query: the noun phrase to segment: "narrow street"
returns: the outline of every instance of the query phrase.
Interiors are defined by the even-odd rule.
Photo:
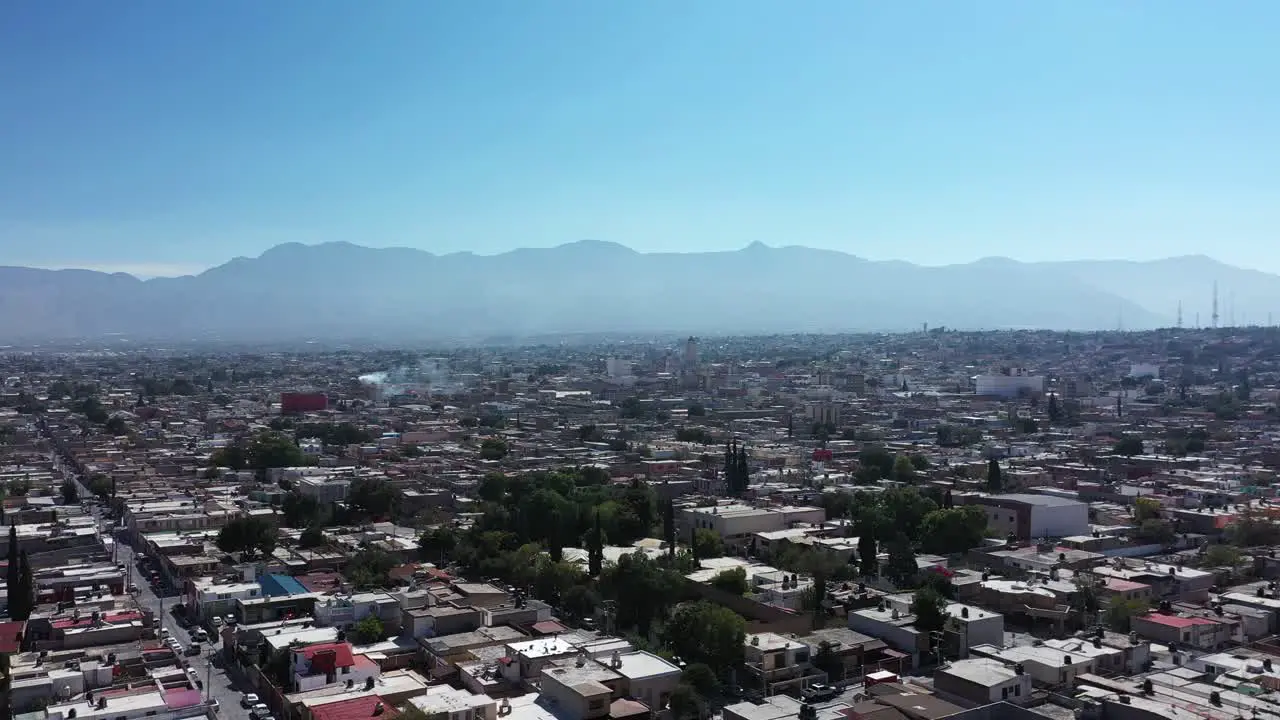
[[[133,585],[137,591],[131,596],[138,605],[151,610],[171,636],[177,639],[184,651],[193,644],[190,635],[171,611],[182,600],[175,589],[163,589],[153,586],[137,567],[138,555],[130,545],[123,529],[104,513],[102,506],[91,502],[90,507],[100,533],[104,538],[113,537],[116,546],[115,559],[125,567],[125,586]],[[223,668],[223,662],[220,651],[222,645],[212,642],[201,643],[202,653],[198,656],[181,656],[186,666],[194,670],[199,681],[203,686],[203,693],[207,703],[210,698],[218,700],[216,718],[249,719],[249,711],[240,705],[240,691]],[[77,474],[63,463],[56,461],[65,479],[72,479],[76,482],[81,498],[91,498],[92,494]],[[220,640],[216,635],[210,635],[210,641]]]

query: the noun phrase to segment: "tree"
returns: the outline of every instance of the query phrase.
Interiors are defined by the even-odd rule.
[[[19,547],[16,528],[16,524],[10,525],[9,538],[9,544],[7,556],[7,588],[17,588],[20,574]]]
[[[859,572],[863,575],[869,577],[876,577],[879,573],[878,553],[876,540],[873,534],[865,532],[858,539]]]
[[[485,460],[500,460],[506,457],[508,453],[508,447],[506,442],[500,438],[492,437],[486,439],[481,443],[480,452],[480,457]]]
[[[479,484],[477,491],[478,497],[485,502],[494,503],[502,502],[506,495],[507,491],[507,478],[501,473],[491,472],[484,475]]]
[[[967,505],[957,508],[936,510],[926,515],[922,522],[921,531],[921,541],[922,549],[929,553],[946,554],[964,552],[981,544],[987,527],[987,515],[975,505]]]
[[[9,605],[9,615],[12,620],[21,621],[27,620],[34,609],[36,604],[34,582],[32,571],[26,551],[24,550],[20,553],[18,578],[8,599]]]
[[[715,672],[711,667],[703,663],[693,663],[686,666],[682,674],[681,682],[692,687],[702,695],[709,695],[717,690],[720,684]]]
[[[108,499],[113,493],[113,482],[103,474],[95,474],[90,479],[87,485],[91,493],[104,500]]]
[[[1112,448],[1112,452],[1119,455],[1130,456],[1139,455],[1144,452],[1144,443],[1140,438],[1132,436],[1127,436],[1117,441]]]
[[[1140,497],[1135,500],[1134,511],[1134,518],[1138,522],[1159,518],[1161,513],[1161,505],[1159,501],[1151,498]]]
[[[284,525],[293,528],[304,528],[314,525],[323,525],[327,519],[327,514],[319,501],[310,496],[302,495],[296,492],[289,492],[284,498],[281,504],[281,510]]]
[[[233,444],[216,450],[211,454],[209,462],[211,467],[225,467],[237,472],[248,467],[248,458],[244,448]]]
[[[299,547],[304,549],[308,549],[323,546],[325,543],[325,537],[323,531],[319,526],[311,525],[304,529],[300,536]]]
[[[371,614],[358,622],[351,629],[353,641],[359,644],[371,644],[380,642],[386,638],[386,632],[383,624],[377,615]]]
[[[344,569],[344,573],[350,582],[358,589],[374,589],[388,587],[391,583],[389,575],[390,570],[396,566],[394,558],[384,551],[375,547],[369,547],[359,551],[351,558]]]
[[[997,494],[1003,492],[1004,485],[1000,466],[998,462],[995,458],[990,458],[988,462],[987,481],[987,488],[989,492]]]
[[[594,517],[594,523],[588,537],[587,547],[588,553],[588,574],[593,577],[599,576],[603,568],[603,554],[604,540],[600,524],[600,512],[597,508]]]
[[[281,433],[268,431],[256,436],[246,450],[245,457],[248,467],[260,471],[275,468],[297,467],[304,465],[306,460],[301,450],[293,439]]]
[[[579,618],[591,617],[594,613],[601,600],[598,595],[590,586],[579,584],[571,587],[562,594],[562,606],[570,617]]]
[[[1205,564],[1211,567],[1219,567],[1226,566],[1235,567],[1239,565],[1241,560],[1241,554],[1239,549],[1231,545],[1219,544],[1213,544],[1207,549],[1205,555]]]
[[[1047,413],[1050,423],[1056,424],[1062,420],[1062,413],[1057,394],[1050,394],[1048,398]]]
[[[892,472],[894,480],[903,483],[910,483],[914,481],[915,477],[915,467],[910,458],[906,455],[899,455],[895,458]]]
[[[248,558],[254,557],[256,553],[269,554],[274,549],[276,541],[276,527],[269,521],[261,517],[250,516],[233,519],[220,530],[216,542],[217,547],[224,552],[231,553],[239,552]]]
[[[118,415],[113,415],[104,424],[104,430],[108,433],[114,436],[124,435],[127,431],[127,424],[123,418]]]
[[[75,481],[71,479],[66,479],[61,486],[61,492],[65,505],[73,505],[79,502],[79,494]]]
[[[697,528],[694,530],[693,543],[694,551],[699,559],[706,559],[720,557],[724,554],[724,547],[722,538],[716,531],[705,528]]]
[[[741,596],[746,594],[750,590],[745,570],[741,567],[736,567],[723,570],[715,575],[710,582],[712,586],[733,595]]]
[[[1167,545],[1173,542],[1176,538],[1176,532],[1170,523],[1157,519],[1149,519],[1141,523],[1136,534],[1138,539],[1146,542]]]
[[[906,534],[899,532],[888,545],[888,558],[885,570],[886,576],[891,580],[900,585],[908,583],[916,576],[918,569],[914,552]]]
[[[1129,632],[1131,618],[1146,613],[1148,609],[1147,603],[1139,600],[1126,599],[1121,596],[1117,595],[1112,597],[1104,612],[1104,621],[1108,627],[1118,632]]]
[[[668,700],[668,707],[674,720],[686,720],[700,717],[703,711],[703,701],[694,688],[688,684],[680,683],[672,691]]]
[[[691,663],[704,663],[713,668],[732,668],[742,663],[746,621],[731,609],[705,601],[698,601],[679,605],[669,618],[663,629],[664,643],[674,654]]]
[[[915,617],[914,625],[918,630],[929,632],[940,630],[945,626],[947,599],[932,587],[925,587],[915,592],[913,600],[910,606],[910,611]]]
[[[398,494],[394,487],[385,479],[378,477],[362,477],[355,480],[351,483],[348,493],[348,505],[359,513],[376,517],[386,517],[391,513],[397,502]]]
[[[447,528],[439,527],[428,530],[419,539],[419,547],[421,556],[424,560],[443,564],[446,557],[450,555],[458,544],[458,538],[456,534]]]
[[[950,509],[954,507],[953,498],[951,489],[948,488],[944,493],[943,504],[943,508]]]

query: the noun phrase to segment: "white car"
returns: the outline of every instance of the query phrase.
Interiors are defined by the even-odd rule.
[[[265,703],[258,703],[249,708],[251,716],[256,717],[264,716],[270,714],[270,709]]]
[[[240,702],[243,707],[251,707],[259,703],[259,697],[253,693],[242,693]]]

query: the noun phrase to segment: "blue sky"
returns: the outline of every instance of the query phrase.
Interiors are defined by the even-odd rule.
[[[724,250],[758,242],[835,248],[871,258],[945,264],[998,255],[1028,260],[1106,257],[1149,258],[1203,252],[1232,263],[1280,272],[1280,52],[1280,4],[1270,2],[981,0],[977,2],[470,0],[464,2],[295,0],[128,0],[10,0],[0,13],[0,264],[95,267],[161,275],[202,268],[286,242],[345,241],[484,253],[591,238],[616,241],[643,251]]]

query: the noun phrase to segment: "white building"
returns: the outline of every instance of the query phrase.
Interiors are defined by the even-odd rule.
[[[307,691],[337,685],[352,689],[364,688],[368,681],[375,680],[380,674],[380,668],[377,663],[363,655],[353,654],[350,643],[322,643],[292,650],[292,663],[294,691]]]
[[[955,661],[938,668],[934,673],[935,689],[944,699],[950,696],[982,705],[1004,701],[1020,704],[1030,699],[1032,688],[1032,676],[1016,666],[1010,666],[992,658],[973,658]]]
[[[788,529],[798,522],[819,525],[826,521],[826,513],[821,507],[791,506],[764,508],[757,508],[744,504],[734,503],[705,507],[687,508],[680,511],[679,523],[686,538],[692,528],[710,529],[718,533],[727,545],[740,547],[749,543],[752,536],[758,533]]]

